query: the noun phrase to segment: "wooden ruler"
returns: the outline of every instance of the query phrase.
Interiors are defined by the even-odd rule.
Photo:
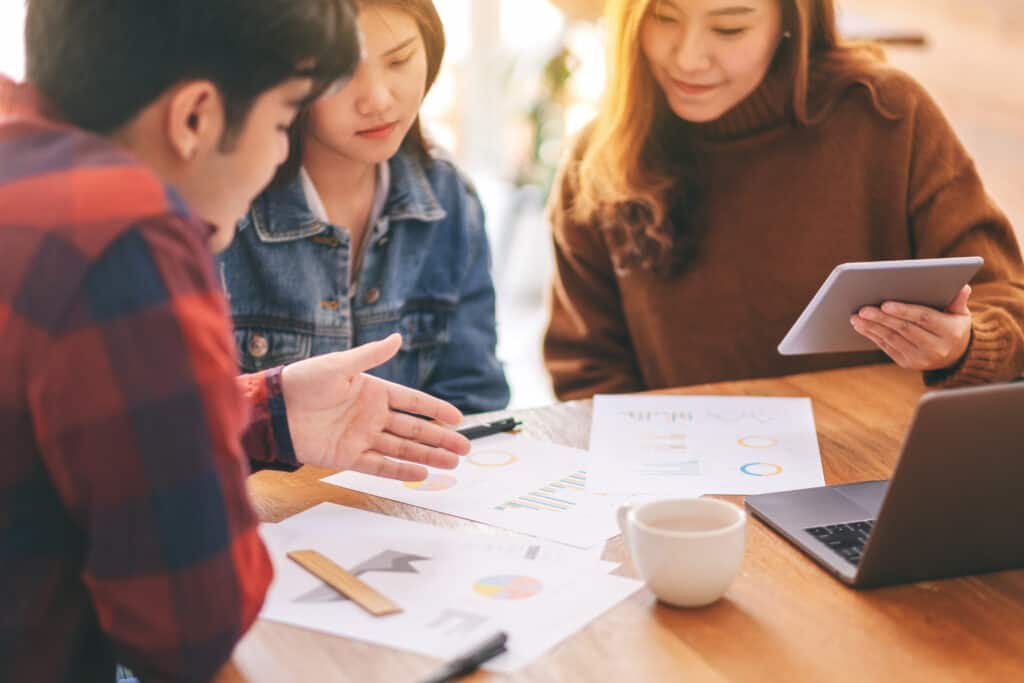
[[[289,558],[320,579],[344,596],[350,599],[374,616],[383,616],[403,612],[402,608],[364,582],[317,551],[311,550],[303,550],[287,553]]]

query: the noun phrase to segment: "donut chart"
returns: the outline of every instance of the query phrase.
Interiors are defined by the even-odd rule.
[[[741,466],[740,471],[746,475],[756,477],[770,477],[777,476],[783,473],[784,469],[781,465],[772,463],[752,462]]]
[[[779,445],[779,441],[777,438],[765,436],[748,436],[738,439],[737,443],[742,447],[753,449],[768,449],[773,448]]]

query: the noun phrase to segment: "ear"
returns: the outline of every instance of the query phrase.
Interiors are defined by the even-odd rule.
[[[226,124],[223,102],[219,89],[210,81],[191,81],[179,85],[171,94],[169,104],[166,110],[167,119],[165,123],[169,141],[174,152],[182,161],[190,162],[219,146]]]

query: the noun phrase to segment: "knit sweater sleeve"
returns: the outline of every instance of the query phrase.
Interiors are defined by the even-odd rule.
[[[624,393],[642,390],[645,386],[636,363],[612,260],[601,232],[593,225],[576,223],[569,215],[574,196],[573,161],[563,167],[548,211],[553,229],[556,271],[551,291],[551,315],[544,342],[544,356],[557,396],[563,400],[589,397],[597,393]]]
[[[982,256],[986,263],[972,282],[973,293],[969,305],[973,318],[972,341],[964,358],[955,367],[925,374],[925,381],[931,385],[950,387],[1012,380],[1024,373],[1024,265],[1017,240],[1009,221],[986,193],[974,164],[936,103],[917,85],[912,115],[911,164],[909,182],[908,212],[916,256],[920,258],[967,256]]]

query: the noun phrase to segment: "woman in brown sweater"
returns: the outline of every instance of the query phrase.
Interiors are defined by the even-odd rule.
[[[609,14],[613,61],[606,101],[563,170],[550,206],[558,264],[544,354],[559,397],[568,398],[819,370],[891,359],[903,367],[924,371],[926,382],[948,386],[1009,380],[1024,372],[1024,265],[1011,226],[986,195],[973,164],[938,107],[911,77],[883,65],[872,48],[840,43],[832,0],[611,0]],[[842,262],[969,255],[984,256],[985,268],[944,312],[893,303],[861,311],[850,323],[881,348],[878,353],[791,357],[777,355],[777,344],[831,270]]]

